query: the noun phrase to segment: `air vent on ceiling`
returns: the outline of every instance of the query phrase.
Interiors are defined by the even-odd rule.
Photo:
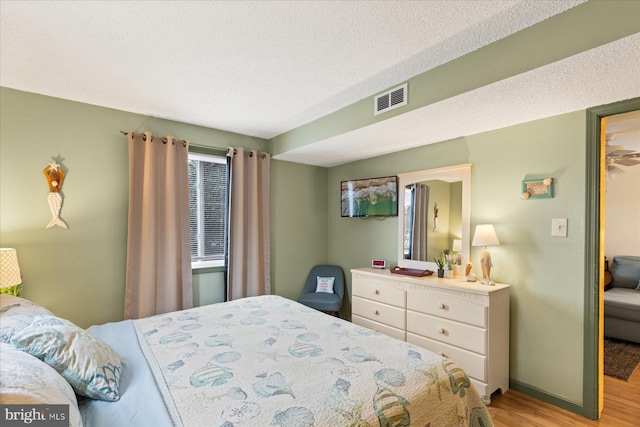
[[[407,83],[385,92],[379,95],[374,98],[374,116],[391,110],[406,105],[407,103]]]

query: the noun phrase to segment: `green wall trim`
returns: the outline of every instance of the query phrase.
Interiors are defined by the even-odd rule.
[[[582,406],[573,402],[568,401],[564,399],[543,391],[537,388],[510,378],[509,384],[511,389],[550,404],[577,414],[582,415]]]
[[[585,233],[585,277],[584,320],[584,337],[583,416],[592,419],[598,419],[599,382],[599,314],[601,309],[599,305],[600,259],[599,247],[600,243],[600,178],[601,174],[600,163],[601,150],[600,143],[601,119],[607,116],[640,110],[640,97],[603,106],[595,107],[587,110],[586,172],[585,176],[586,186]]]

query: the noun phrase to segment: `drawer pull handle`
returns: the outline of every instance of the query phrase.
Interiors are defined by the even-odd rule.
[[[444,310],[446,307],[444,303],[440,303],[438,307],[439,307],[439,308]]]
[[[374,294],[379,295],[380,293],[380,292],[377,288],[374,292]]]
[[[379,315],[380,314],[378,310],[375,310],[374,313],[375,315]]]
[[[445,329],[441,328],[439,328],[438,331],[439,334],[444,334],[446,333]]]

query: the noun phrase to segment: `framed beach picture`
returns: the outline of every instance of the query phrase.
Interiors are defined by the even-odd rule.
[[[398,212],[397,199],[397,176],[384,177],[344,181],[341,182],[341,216],[346,217],[397,216]]]
[[[522,183],[521,195],[524,200],[530,199],[549,198],[554,198],[554,187],[552,178],[544,178],[546,179],[527,180],[523,180]]]

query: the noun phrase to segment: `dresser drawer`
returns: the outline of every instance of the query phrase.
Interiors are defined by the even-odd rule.
[[[481,302],[477,302],[466,298],[439,292],[424,290],[419,291],[407,291],[407,308],[418,312],[466,323],[481,327],[487,327],[488,311],[488,307]]]
[[[352,290],[353,295],[402,308],[406,308],[406,294],[405,290],[386,283],[382,280],[365,276],[361,276],[353,275]]]
[[[421,336],[411,333],[407,333],[407,340],[408,342],[429,350],[441,356],[446,357],[457,362],[463,368],[467,375],[481,381],[486,381],[486,357],[472,352]]]
[[[352,315],[352,323],[375,331],[400,340],[405,340],[405,332],[403,329],[399,329],[380,323],[355,315]]]
[[[487,330],[485,329],[429,315],[408,311],[407,314],[407,331],[454,346],[459,347],[478,353],[482,355],[486,355],[487,345]]]
[[[354,296],[352,303],[352,314],[397,328],[404,330],[406,323],[406,311],[403,309],[380,303]]]

